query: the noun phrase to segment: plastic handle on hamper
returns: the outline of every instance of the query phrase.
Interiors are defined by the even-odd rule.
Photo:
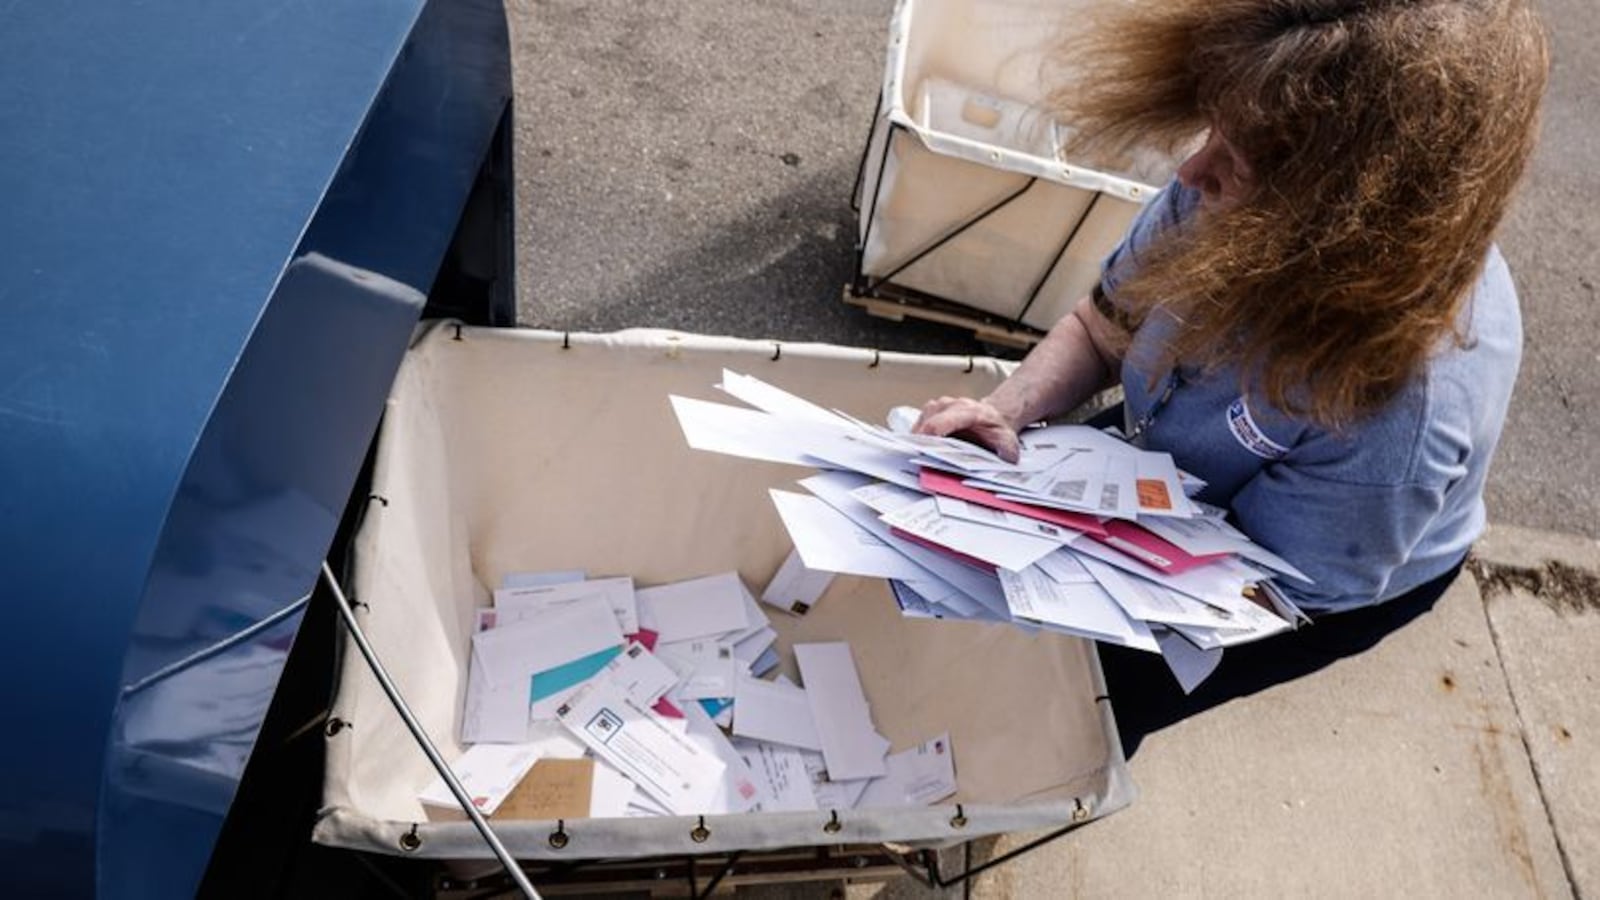
[[[526,875],[472,802],[468,794],[419,724],[378,658],[355,618],[350,604],[328,564],[324,561],[321,571],[334,596],[342,619],[353,640],[396,711],[416,741],[511,879],[529,900],[540,900],[540,896],[528,880]]]

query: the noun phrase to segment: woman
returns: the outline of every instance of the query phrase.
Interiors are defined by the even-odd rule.
[[[1014,458],[1017,429],[1076,407],[1119,377],[1125,390],[1125,430],[1143,447],[1170,452],[1180,466],[1209,483],[1200,498],[1230,510],[1234,524],[1314,577],[1315,586],[1283,585],[1312,614],[1352,610],[1447,584],[1485,523],[1483,488],[1519,363],[1520,327],[1514,285],[1491,240],[1533,145],[1548,59],[1540,25],[1524,0],[1190,0],[1178,2],[1127,4],[1069,48],[1081,87],[1061,93],[1062,117],[1081,127],[1080,153],[1116,153],[1134,142],[1204,140],[1107,261],[1099,288],[1053,328],[1008,380],[983,400],[943,397],[926,404],[916,429],[927,434],[963,434]]]

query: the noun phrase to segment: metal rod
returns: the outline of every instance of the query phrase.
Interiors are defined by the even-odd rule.
[[[1066,834],[1080,827],[1083,823],[1074,823],[1047,834],[1024,845],[974,867],[967,861],[961,874],[955,878],[945,879],[942,870],[929,873],[936,886],[942,889],[968,883],[977,876],[988,870],[1004,864],[1021,855],[1060,838]],[[938,856],[934,855],[932,859],[936,861]]]
[[[877,130],[878,115],[883,105],[883,92],[881,88],[874,106],[872,120],[867,139],[863,147],[851,193],[851,208],[853,212],[859,213],[861,208],[861,194],[867,161],[869,157],[873,136]]]
[[[912,863],[908,861],[898,852],[891,849],[885,844],[879,844],[880,851],[907,874],[910,878],[926,888],[933,889],[935,885],[926,872],[918,870]]]
[[[1095,193],[1059,248],[1050,264],[1032,288],[1026,302],[1016,316],[1016,323],[1020,324],[1053,274],[1068,248],[1072,243],[1092,212],[1102,194]]]
[[[250,626],[216,643],[203,648],[148,675],[123,689],[123,697],[130,696],[243,643],[276,626],[305,608],[312,596],[309,592],[304,597]]]
[[[322,565],[322,576],[331,589],[344,624],[391,703],[435,769],[444,780],[457,801],[513,881],[529,900],[540,900],[540,896],[529,881],[525,873],[484,819],[461,784],[416,719],[381,663],[356,620],[350,604],[325,560]]]
[[[744,851],[737,851],[730,854],[725,863],[710,880],[702,892],[691,894],[695,897],[702,898],[710,897],[717,887],[734,869]]]
[[[852,287],[858,295],[867,289],[868,279],[864,271],[864,254],[869,245],[876,218],[877,206],[887,166],[887,162],[899,125],[891,120],[888,127],[871,200],[866,215],[866,227],[859,240],[856,249],[856,267],[855,277]]]
[[[1039,179],[1035,176],[1029,176],[1023,186],[999,200],[972,218],[960,225],[868,285],[868,293],[891,280],[903,271],[1008,205],[1026,193]]]

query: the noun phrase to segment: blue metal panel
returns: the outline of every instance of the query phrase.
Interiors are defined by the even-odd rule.
[[[0,677],[8,739],[0,744],[0,877],[13,895],[183,896],[195,887],[259,726],[313,580],[415,318],[509,92],[504,24],[498,3],[487,0],[346,0],[333,3],[61,0],[0,5],[0,239],[8,254],[0,273],[0,541]]]

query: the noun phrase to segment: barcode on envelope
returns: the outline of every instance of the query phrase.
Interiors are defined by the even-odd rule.
[[[1080,502],[1087,488],[1087,482],[1083,480],[1076,480],[1072,481],[1057,481],[1049,487],[1049,494],[1059,500],[1070,502]]]

